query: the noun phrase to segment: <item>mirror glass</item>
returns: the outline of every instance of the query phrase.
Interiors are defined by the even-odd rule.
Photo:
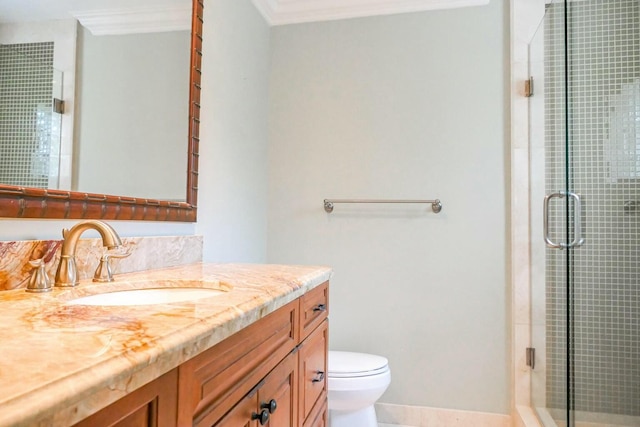
[[[191,0],[55,0],[0,0],[0,125],[0,184],[106,194],[174,201],[186,201],[189,106]],[[53,99],[64,100],[64,111],[56,114]]]

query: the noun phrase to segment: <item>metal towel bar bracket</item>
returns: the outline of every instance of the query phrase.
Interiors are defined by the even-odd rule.
[[[367,203],[365,204],[373,203],[396,204],[431,204],[432,210],[435,213],[439,213],[442,209],[442,204],[439,199],[431,200],[383,200],[361,199],[324,199],[324,210],[328,213],[333,212],[334,204],[339,203],[347,203],[351,204],[358,203]]]

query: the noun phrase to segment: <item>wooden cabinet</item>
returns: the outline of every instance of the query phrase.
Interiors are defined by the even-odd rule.
[[[212,427],[327,427],[327,405],[328,283],[324,283],[301,297],[270,314],[188,361],[157,380],[137,390],[78,424],[81,427],[111,426],[126,427],[150,426],[165,427],[177,426]]]
[[[302,328],[302,341],[306,337],[327,318],[328,310],[328,287],[326,283],[308,292],[300,298],[300,309],[301,313],[300,324]]]
[[[273,427],[293,427],[297,426],[298,402],[297,384],[298,384],[297,354],[292,352],[268,375],[258,388],[258,406],[255,413],[262,417],[269,413],[268,422],[264,424]]]
[[[325,283],[185,363],[179,369],[179,397],[178,426],[192,425],[198,427],[230,427],[267,425],[271,427],[300,427],[308,425],[325,426],[321,420],[325,419],[327,390],[328,300],[328,283]],[[276,401],[276,409],[270,414],[268,406],[271,401]]]
[[[216,427],[256,427],[256,420],[252,418],[256,404],[255,394],[250,394],[241,400],[225,415],[222,418],[216,425]]]
[[[75,427],[94,427],[98,426],[113,427],[172,427],[176,425],[177,394],[176,390],[177,382],[177,369],[175,369],[135,391],[86,419],[75,425]]]
[[[327,385],[328,357],[328,282],[307,293],[300,298],[300,323],[302,330],[301,343],[298,347],[299,351],[299,411],[298,426],[311,427],[324,427],[328,426],[327,417],[327,398],[328,390]]]
[[[326,320],[300,345],[299,352],[299,364],[300,386],[299,392],[300,400],[299,405],[300,411],[299,426],[307,425],[307,420],[316,406],[324,404],[327,396],[327,379],[326,375],[327,369],[328,324]],[[313,425],[312,421],[309,425]]]
[[[328,427],[328,405],[326,399],[321,405],[317,405],[317,409],[313,411],[306,421],[303,426],[306,427]]]
[[[239,402],[215,424],[215,427],[265,426],[276,427],[295,427],[297,420],[297,356],[293,351],[253,390]]]
[[[254,389],[258,383],[264,379],[290,352],[294,350],[299,341],[299,300],[295,300],[183,364],[179,368],[179,379],[178,392],[179,398],[178,425],[185,426],[210,427],[216,423],[231,407]]]

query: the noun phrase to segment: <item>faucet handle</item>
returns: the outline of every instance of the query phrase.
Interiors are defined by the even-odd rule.
[[[26,291],[31,292],[37,293],[48,292],[52,290],[52,285],[50,280],[46,272],[44,258],[29,261],[29,263],[33,268],[31,273]]]
[[[109,261],[112,258],[125,258],[131,255],[131,251],[124,253],[114,253],[106,252],[102,255],[98,266],[95,272],[93,280],[95,282],[111,282],[114,280],[111,268]]]

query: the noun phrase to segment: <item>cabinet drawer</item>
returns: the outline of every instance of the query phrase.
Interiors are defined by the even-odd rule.
[[[103,409],[86,419],[74,425],[74,427],[169,427],[175,426],[177,406],[176,386],[177,382],[177,370],[175,369],[166,374]]]
[[[303,339],[317,327],[328,315],[328,282],[326,282],[310,291],[301,297],[301,324],[302,330],[301,335]]]
[[[327,390],[327,379],[326,375],[327,369],[328,324],[326,320],[299,346],[299,374],[301,378],[300,395],[299,403],[300,407],[300,426],[304,423],[312,412],[315,406],[324,404],[326,402]]]
[[[178,396],[179,402],[178,425],[210,426],[220,419],[234,403],[239,401],[245,396],[288,354],[294,349],[299,340],[297,323],[299,306],[298,301],[294,301],[261,319],[208,350],[181,365],[179,369],[179,387]]]

